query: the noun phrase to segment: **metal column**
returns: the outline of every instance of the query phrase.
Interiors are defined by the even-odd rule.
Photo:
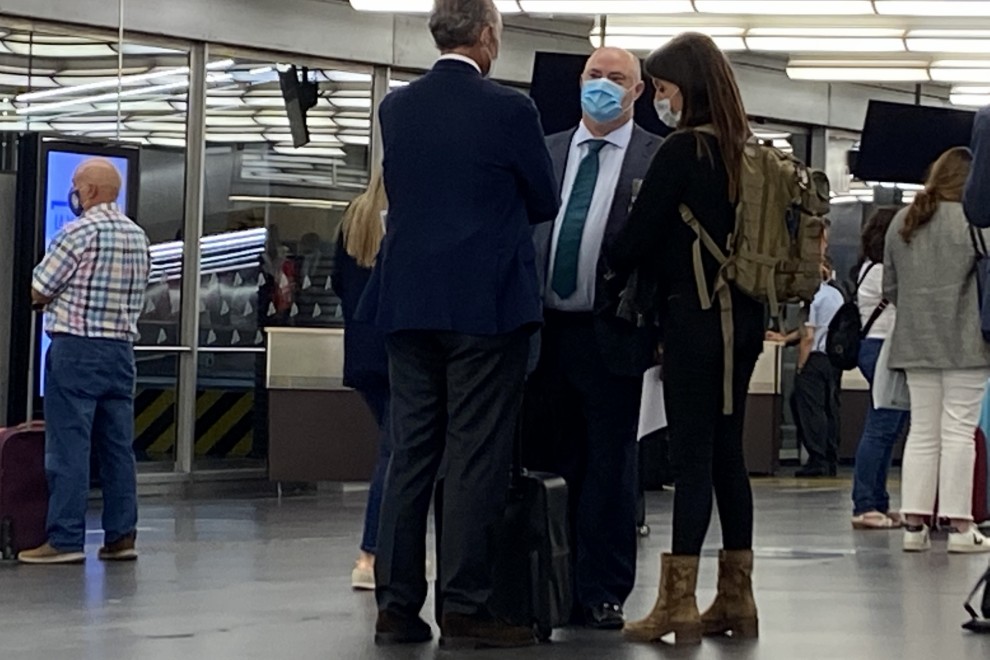
[[[200,239],[203,229],[203,211],[205,162],[205,126],[208,46],[204,44],[197,44],[192,49],[190,56],[190,72],[187,113],[183,267],[181,310],[180,345],[187,349],[179,355],[176,432],[176,471],[185,474],[192,473],[196,428],[196,402],[197,398],[200,288]]]
[[[382,132],[378,118],[378,112],[381,102],[390,90],[391,72],[390,66],[376,66],[373,71],[372,92],[372,113],[371,122],[372,130],[370,156],[370,170],[371,174],[381,167],[383,156]]]

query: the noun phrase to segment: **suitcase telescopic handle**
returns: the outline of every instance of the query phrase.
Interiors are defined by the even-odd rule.
[[[30,315],[30,323],[29,346],[27,376],[27,389],[25,426],[30,427],[34,424],[35,401],[36,355],[38,327],[38,317],[44,312],[44,306],[36,303],[32,303]]]

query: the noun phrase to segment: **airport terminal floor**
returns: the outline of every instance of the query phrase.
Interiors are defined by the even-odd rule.
[[[986,556],[946,556],[944,539],[929,554],[911,555],[901,552],[898,532],[853,532],[849,526],[849,479],[822,481],[756,480],[756,593],[761,611],[761,640],[754,642],[706,641],[698,648],[627,645],[617,633],[559,630],[553,644],[519,651],[445,653],[434,644],[403,648],[375,648],[372,637],[376,610],[372,594],[350,592],[349,579],[358,544],[365,497],[362,491],[294,497],[171,502],[153,499],[144,501],[139,532],[140,560],[134,564],[103,565],[91,557],[85,566],[28,567],[0,565],[0,657],[28,660],[55,658],[142,659],[331,659],[398,658],[416,660],[436,657],[609,659],[720,658],[774,660],[887,659],[922,660],[990,657],[990,639],[961,632],[964,597],[986,566]],[[659,551],[669,544],[671,492],[650,493],[648,505],[652,536],[642,541],[637,587],[626,609],[631,618],[646,613],[656,593]],[[699,588],[702,607],[713,596],[718,542],[716,525],[706,548]],[[101,538],[91,532],[89,550],[92,557]],[[98,517],[93,515],[89,529],[98,529]]]

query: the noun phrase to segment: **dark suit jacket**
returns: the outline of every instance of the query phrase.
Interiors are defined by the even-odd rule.
[[[560,199],[534,103],[522,94],[487,80],[467,63],[442,59],[422,78],[387,95],[380,108],[384,147],[384,173],[389,202],[387,232],[378,262],[358,312],[359,320],[372,320],[386,333],[408,330],[432,330],[474,335],[501,335],[542,321],[542,307],[530,225],[554,220]]]
[[[608,247],[625,225],[632,205],[635,181],[644,179],[654,156],[662,142],[662,138],[647,132],[636,125],[625,157],[607,225],[598,266],[595,307],[598,344],[611,370],[618,375],[640,376],[652,363],[657,333],[652,329],[635,329],[629,324],[614,317],[616,302],[605,285],[605,277],[609,270],[605,257]],[[548,137],[547,146],[550,151],[559,195],[562,191],[564,178],[575,129]],[[542,292],[547,280],[554,227],[553,223],[533,229]]]

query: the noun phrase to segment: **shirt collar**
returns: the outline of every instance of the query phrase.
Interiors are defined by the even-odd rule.
[[[119,213],[119,205],[115,202],[109,202],[96,205],[90,208],[84,215],[89,215],[95,213]]]
[[[631,141],[634,125],[633,119],[630,120],[607,135],[600,138],[593,135],[582,120],[574,136],[574,143],[579,145],[589,141],[599,139],[604,140],[610,144],[621,149],[627,149]]]
[[[456,61],[468,64],[474,68],[480,75],[482,72],[480,65],[472,59],[463,55],[455,53],[450,53],[441,55],[438,61],[443,61],[447,60]]]

